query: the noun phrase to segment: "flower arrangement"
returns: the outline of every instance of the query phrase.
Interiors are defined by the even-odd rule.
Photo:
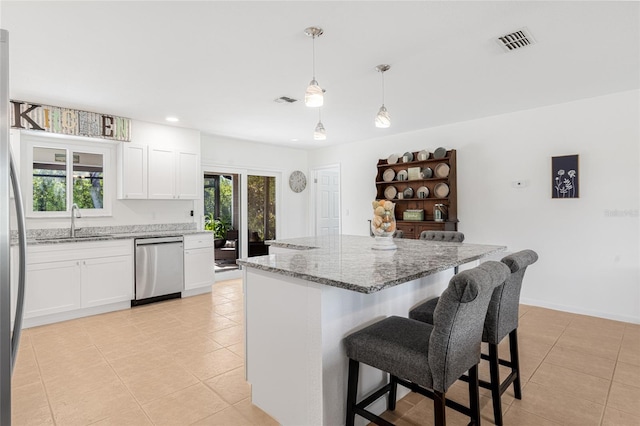
[[[371,224],[372,231],[375,236],[392,237],[396,229],[395,215],[394,212],[395,204],[387,200],[376,200],[372,202],[374,214]]]

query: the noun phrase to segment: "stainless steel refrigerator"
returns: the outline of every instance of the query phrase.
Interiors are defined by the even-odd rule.
[[[21,330],[25,279],[26,234],[22,200],[15,166],[10,146],[9,85],[9,36],[8,31],[0,29],[0,425],[11,425],[11,378],[16,359]],[[11,270],[11,231],[13,221],[17,229],[17,241],[19,258],[17,271]],[[12,274],[18,274],[17,287],[12,291]],[[17,298],[15,317],[12,318],[12,297]],[[15,213],[11,208],[15,203]]]

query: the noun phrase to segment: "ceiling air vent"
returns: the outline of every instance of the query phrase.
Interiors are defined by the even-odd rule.
[[[498,37],[496,41],[497,41],[500,46],[502,46],[505,51],[512,51],[530,45],[535,44],[535,41],[530,33],[527,28],[523,28],[514,32]]]
[[[273,100],[275,101],[273,102],[280,103],[292,103],[297,102],[297,99],[291,98],[286,96],[282,96]]]

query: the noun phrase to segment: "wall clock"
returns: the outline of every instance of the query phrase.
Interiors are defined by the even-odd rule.
[[[302,172],[297,170],[292,172],[289,178],[289,185],[292,191],[299,193],[303,191],[306,187],[307,182],[305,174]]]

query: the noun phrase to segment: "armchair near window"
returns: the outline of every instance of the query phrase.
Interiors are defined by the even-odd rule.
[[[223,261],[233,263],[239,258],[238,230],[228,230],[226,233],[226,242],[224,246],[220,248],[216,248],[214,255],[216,261]]]

